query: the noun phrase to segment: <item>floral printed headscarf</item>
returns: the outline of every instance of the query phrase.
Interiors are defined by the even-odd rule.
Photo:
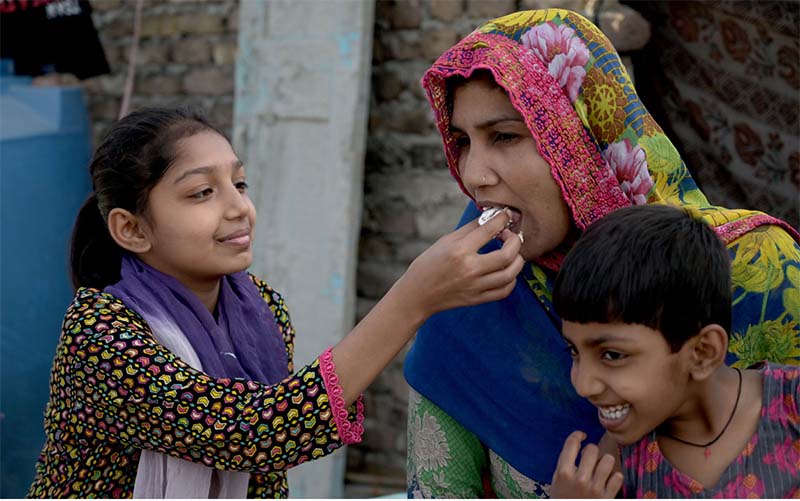
[[[734,304],[736,310],[730,349],[748,362],[767,357],[777,361],[800,361],[800,249],[798,232],[784,222],[758,211],[733,210],[712,206],[694,182],[679,154],[638,98],[633,85],[612,44],[598,28],[579,14],[559,9],[517,12],[486,23],[442,55],[424,75],[423,82],[441,134],[450,171],[467,195],[457,169],[457,149],[449,128],[450,115],[446,79],[453,76],[468,77],[477,69],[489,70],[523,117],[566,200],[575,226],[581,230],[615,209],[629,204],[665,203],[683,207],[712,226],[729,247],[733,258]],[[535,267],[529,284],[545,303],[549,303],[550,285],[543,272]],[[536,260],[538,264],[554,270],[559,267],[565,249],[561,248]],[[761,341],[745,341],[751,329],[775,340],[768,349]],[[743,307],[755,308],[751,314],[742,315]],[[738,318],[748,318],[747,324],[737,324]]]

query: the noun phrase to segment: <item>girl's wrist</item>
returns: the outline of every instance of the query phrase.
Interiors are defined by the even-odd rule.
[[[387,296],[391,296],[400,311],[401,318],[409,320],[415,332],[428,318],[435,313],[431,304],[413,281],[408,279],[406,272],[393,286],[387,294]]]

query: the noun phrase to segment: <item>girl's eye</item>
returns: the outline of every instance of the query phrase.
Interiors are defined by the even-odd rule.
[[[243,181],[242,181],[235,183],[236,188],[241,192],[245,192],[249,186],[247,182]]]
[[[189,197],[196,199],[201,199],[205,198],[209,196],[213,193],[213,189],[209,188],[207,188],[203,190],[193,194]]]
[[[624,353],[608,350],[603,352],[601,358],[607,361],[619,361],[627,357]]]
[[[573,345],[568,345],[565,350],[566,351],[567,351],[572,358],[576,358],[578,356],[578,352],[577,351]]]
[[[457,136],[455,139],[456,148],[461,149],[469,146],[470,142],[469,137],[465,135],[461,135],[463,136]]]

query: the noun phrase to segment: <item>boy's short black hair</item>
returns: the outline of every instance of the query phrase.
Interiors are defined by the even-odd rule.
[[[573,247],[564,260],[554,286],[553,301],[556,313],[564,320],[580,323],[616,323],[641,324],[660,331],[674,352],[706,325],[719,324],[729,333],[731,321],[731,282],[730,259],[726,247],[710,226],[681,209],[663,205],[644,205],[618,209],[590,226]]]

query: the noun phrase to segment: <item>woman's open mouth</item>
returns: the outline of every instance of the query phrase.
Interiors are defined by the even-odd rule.
[[[520,210],[512,206],[502,205],[487,205],[481,207],[482,213],[479,219],[479,224],[483,224],[500,212],[505,210],[509,215],[510,219],[507,228],[514,233],[519,234],[521,229],[522,214]]]

